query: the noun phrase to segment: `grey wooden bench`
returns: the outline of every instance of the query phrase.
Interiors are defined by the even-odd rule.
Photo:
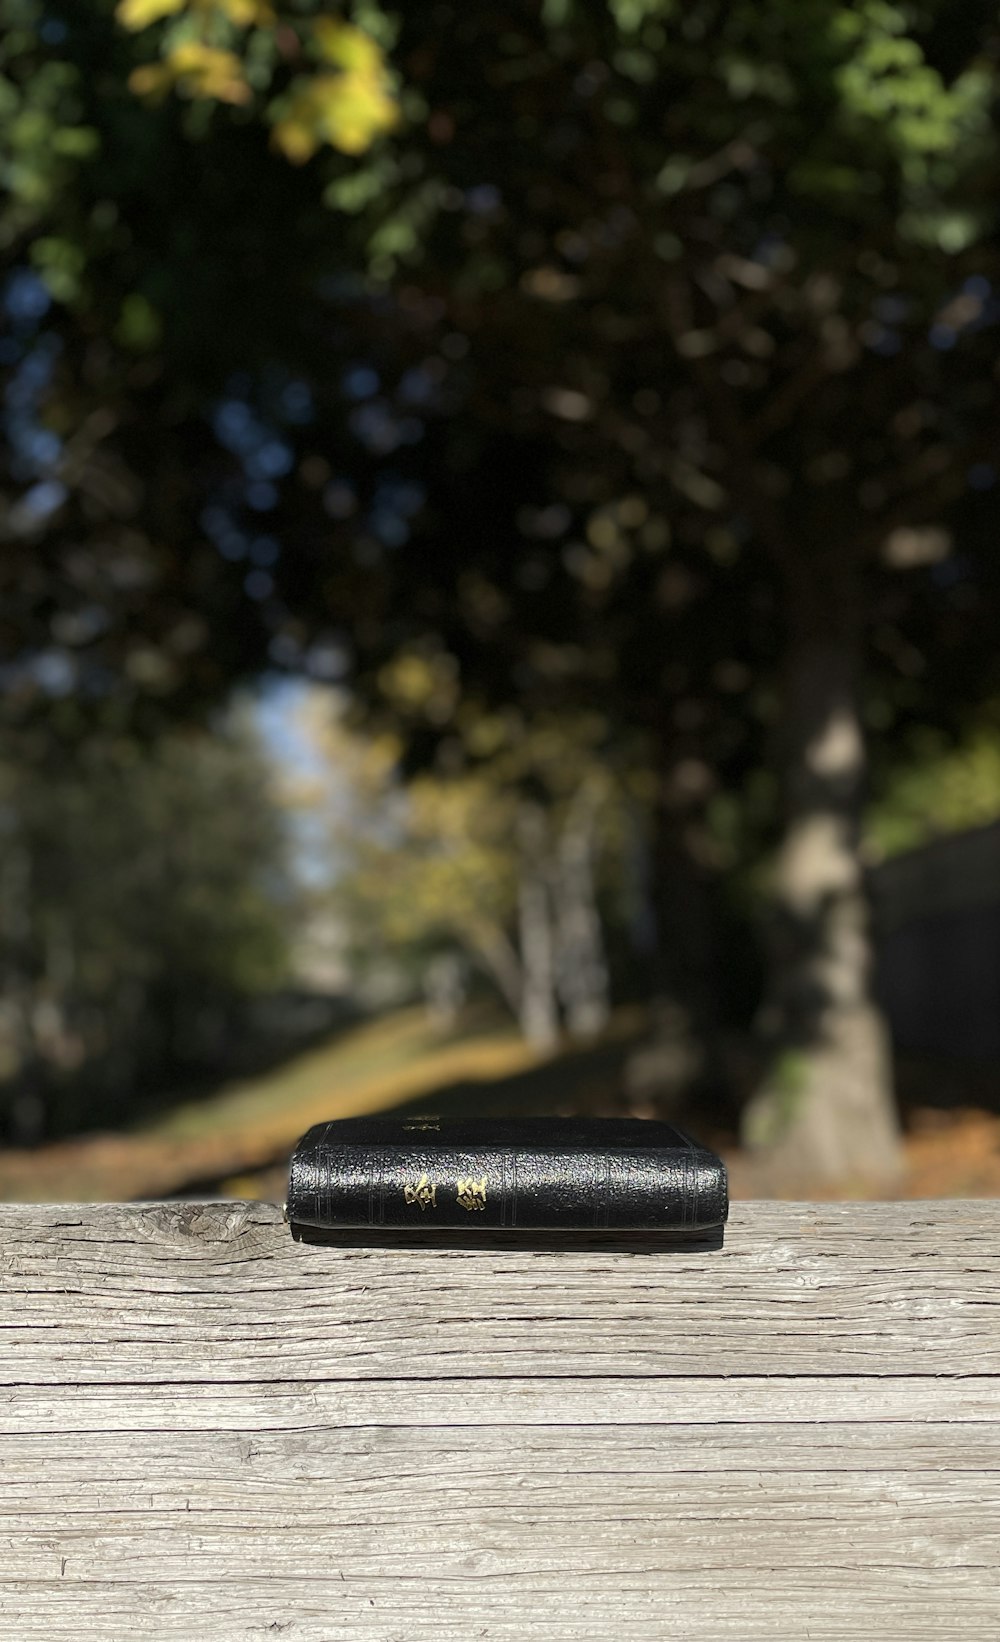
[[[273,1207],[251,1203],[0,1208],[0,1637],[11,1642],[121,1642],[145,1636],[203,1642],[281,1637],[287,1642],[434,1642],[481,1638],[638,1639],[991,1639],[1000,1637],[1000,1204],[978,1202],[835,1206],[736,1204],[721,1253],[587,1242],[542,1250],[486,1238],[472,1245],[297,1246]]]

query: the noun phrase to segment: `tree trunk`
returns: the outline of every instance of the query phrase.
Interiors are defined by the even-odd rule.
[[[548,828],[545,816],[539,805],[526,801],[519,811],[518,826],[520,850],[519,937],[522,977],[520,1020],[525,1037],[537,1048],[547,1050],[555,1046],[559,1035],[555,977],[555,949],[552,911],[547,884]]]
[[[13,1145],[33,1146],[43,1140],[48,1116],[43,1069],[35,1027],[38,998],[36,981],[37,959],[33,939],[32,894],[35,866],[30,843],[16,834],[5,843],[2,880],[3,948],[3,989],[11,1031],[11,1046],[17,1070],[7,1101],[7,1129]]]
[[[427,960],[423,974],[423,990],[428,1020],[434,1029],[443,1033],[450,1033],[456,1030],[467,995],[467,980],[465,963],[459,952],[449,951],[436,954]]]
[[[600,911],[597,902],[594,869],[596,810],[595,794],[585,786],[575,797],[559,837],[552,874],[555,915],[557,986],[570,1036],[586,1039],[600,1034],[610,1015],[609,979]]]
[[[480,920],[473,924],[457,926],[455,932],[458,939],[463,942],[472,960],[477,961],[492,979],[515,1019],[520,1020],[523,989],[523,978],[519,957],[505,930],[489,921]]]
[[[888,1184],[900,1173],[901,1149],[893,1099],[888,1036],[872,992],[872,955],[867,901],[859,847],[865,782],[865,747],[858,705],[862,602],[856,571],[847,556],[820,561],[805,552],[787,572],[789,647],[781,754],[785,825],[775,864],[769,932],[769,983],[761,1023],[769,1054],[769,1070],[744,1115],[744,1140],[764,1161],[775,1180]]]
[[[654,897],[655,949],[652,958],[651,1036],[628,1060],[625,1083],[634,1110],[665,1117],[683,1111],[695,1089],[713,1070],[718,1036],[712,969],[713,939],[710,874],[704,842],[704,810],[713,783],[711,773],[682,737],[668,730],[664,735],[663,771],[655,814],[651,858]]]

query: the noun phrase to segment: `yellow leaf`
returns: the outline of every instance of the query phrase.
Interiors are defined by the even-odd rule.
[[[341,73],[320,73],[310,80],[300,80],[274,129],[274,143],[296,164],[310,159],[321,144],[326,143],[342,152],[353,155],[364,153],[378,136],[393,129],[399,121],[399,109],[381,79],[359,72],[345,71]]]
[[[169,54],[166,61],[179,90],[190,96],[200,96],[231,103],[242,103],[248,101],[251,95],[240,60],[233,52],[209,46],[199,41],[188,41],[177,45]]]
[[[345,73],[337,76],[320,76],[316,84],[320,107],[319,124],[321,132],[332,146],[347,154],[355,155],[365,152],[377,137],[393,129],[398,122],[399,112],[397,105],[381,85],[358,74]]]
[[[210,8],[223,14],[235,27],[268,26],[274,23],[275,15],[272,7],[264,0],[210,0]]]
[[[313,37],[320,54],[329,63],[344,70],[376,77],[385,71],[383,51],[371,36],[354,26],[329,17],[319,17],[313,23]]]
[[[294,163],[304,163],[325,143],[351,155],[364,153],[378,136],[396,127],[400,113],[392,93],[385,57],[377,41],[362,30],[335,18],[321,17],[313,22],[313,42],[320,56],[340,72],[319,72],[309,79],[299,78],[288,97],[279,104],[273,132],[274,142]]]
[[[168,16],[174,15],[185,9],[188,0],[120,0],[116,10],[117,20],[125,27],[133,31],[139,31]]]
[[[154,101],[162,100],[172,88],[174,77],[169,67],[163,63],[136,68],[130,75],[128,81],[129,88],[135,95]]]
[[[297,102],[292,104],[292,112],[275,122],[273,129],[273,142],[293,164],[303,164],[311,158],[318,148],[320,139],[313,120],[304,116]]]

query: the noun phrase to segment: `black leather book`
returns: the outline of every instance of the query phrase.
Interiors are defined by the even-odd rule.
[[[617,1229],[666,1228],[690,1234],[721,1227],[728,1213],[727,1178],[722,1160],[669,1124],[642,1120],[533,1118],[447,1121],[428,1116],[405,1116],[388,1119],[358,1118],[317,1124],[300,1139],[291,1161],[286,1212],[294,1237],[304,1236],[308,1228],[521,1229]]]

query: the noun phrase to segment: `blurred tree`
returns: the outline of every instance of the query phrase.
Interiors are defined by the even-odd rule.
[[[326,696],[308,699],[303,717],[321,770],[293,783],[293,805],[325,824],[332,882],[322,893],[349,925],[356,954],[366,963],[417,954],[422,968],[456,947],[491,980],[530,1042],[551,1049],[563,1024],[573,1038],[593,1037],[607,1024],[611,999],[604,922],[609,906],[621,916],[625,895],[622,870],[624,788],[598,742],[601,722],[523,721],[510,712],[470,719],[467,730],[477,763],[457,774],[416,774],[404,788],[400,781],[401,742],[392,734],[376,739],[356,735]],[[408,692],[426,687],[410,666]]]
[[[247,726],[231,725],[214,736],[175,734],[146,749],[125,738],[89,742],[71,759],[43,767],[0,765],[0,823],[3,833],[0,957],[4,1078],[0,1101],[0,1121],[17,1142],[138,1114],[144,1100],[182,1076],[223,1063],[248,1001],[284,982],[294,904],[282,822],[268,798],[269,772]]]
[[[1,638],[7,722],[41,716],[46,730],[73,736],[97,718],[152,724],[203,708],[262,665],[286,611],[273,595],[275,540],[266,523],[274,487],[295,465],[289,433],[310,417],[310,370],[339,379],[346,346],[320,282],[355,264],[342,248],[344,222],[325,207],[315,173],[289,161],[321,149],[329,157],[328,188],[355,177],[359,153],[398,118],[373,4],[363,8],[366,29],[321,10],[224,0],[127,0],[76,7],[31,0],[0,0],[0,235],[4,444],[0,450]]]
[[[526,714],[600,708],[612,737],[639,728],[656,752],[671,982],[696,1014],[708,947],[706,814],[719,793],[765,768],[749,807],[777,831],[766,1031],[774,1072],[748,1111],[747,1137],[800,1168],[874,1175],[892,1170],[895,1141],[880,1023],[873,1007],[858,846],[869,725],[886,741],[899,723],[946,720],[993,687],[996,556],[980,526],[954,552],[946,529],[995,483],[995,14],[984,5],[694,0],[507,0],[409,9],[393,34],[369,5],[351,15],[399,69],[403,122],[394,138],[381,59],[320,7],[192,6],[72,9],[3,0],[17,24],[3,50],[10,129],[25,180],[2,225],[8,260],[10,463],[5,654],[12,709],[41,704],[71,728],[88,704],[199,706],[261,662],[353,677],[360,695],[403,731],[414,768],[434,744],[467,755],[447,701],[517,702]],[[413,654],[453,677],[452,695],[401,707],[385,664]],[[368,110],[338,128],[315,84],[333,71],[342,103]]]
[[[467,590],[496,623],[553,631],[543,598],[621,618],[626,646],[648,627],[633,598],[644,584],[665,610],[698,602],[698,639],[690,655],[663,654],[673,629],[644,657],[647,698],[658,701],[668,766],[664,789],[712,789],[704,737],[721,689],[744,663],[723,641],[742,616],[765,623],[749,702],[735,688],[721,718],[741,746],[748,711],[769,738],[784,817],[772,878],[767,1032],[774,1071],[747,1111],[746,1137],[799,1172],[889,1176],[897,1158],[884,1032],[873,1002],[859,840],[866,771],[864,663],[878,646],[881,722],[940,709],[915,678],[931,656],[964,650],[957,685],[995,666],[988,632],[996,569],[957,558],[937,525],[964,492],[996,482],[988,458],[996,439],[995,26],[991,8],[935,6],[580,4],[566,4],[441,7],[404,17],[395,58],[431,114],[410,140],[412,185],[438,207],[395,258],[409,305],[438,305],[441,343],[468,387],[453,448],[465,444],[470,475],[508,431],[540,460],[535,509],[482,508],[456,536]],[[616,651],[606,636],[559,659],[614,700],[633,658]],[[485,665],[458,639],[457,657],[474,679]],[[519,543],[504,565],[495,545],[505,530]],[[648,553],[659,558],[659,575],[633,568]]]
[[[375,36],[335,15],[303,13],[301,8],[270,4],[270,0],[119,0],[115,14],[123,27],[151,41],[156,58],[133,69],[127,85],[137,95],[157,103],[172,93],[198,102],[257,106],[272,128],[274,143],[294,163],[303,163],[326,145],[347,154],[364,154],[376,137],[398,124],[399,110],[384,52]],[[369,25],[386,32],[388,24],[375,4],[362,8]]]

